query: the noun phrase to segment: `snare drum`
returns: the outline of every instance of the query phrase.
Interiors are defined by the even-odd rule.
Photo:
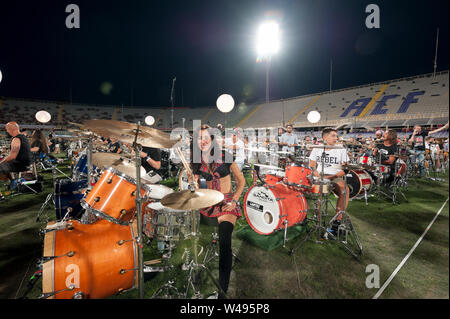
[[[294,191],[283,184],[278,184],[268,187],[258,186],[254,186],[249,189],[245,196],[244,203],[244,212],[248,223],[257,234],[268,235],[284,228],[287,222],[287,227],[291,227],[304,221],[307,214],[307,203],[303,193]]]
[[[191,213],[188,211],[176,210],[164,206],[159,202],[153,202],[146,206],[144,215],[143,227],[145,235],[150,238],[154,238],[165,241],[177,241],[188,235],[191,229],[192,223]]]
[[[363,170],[351,170],[347,175],[347,183],[350,191],[349,196],[350,199],[354,199],[356,197],[365,193],[365,190],[368,194],[374,185],[374,182],[371,176],[367,171]]]
[[[121,226],[102,220],[95,224],[89,225],[84,225],[76,221],[70,221],[63,229],[47,229],[44,240],[44,259],[42,277],[42,290],[44,295],[49,294],[48,299],[102,299],[133,288],[137,286],[137,247],[134,239],[137,235],[136,223],[126,226]],[[50,222],[47,228],[51,228],[54,222]]]
[[[288,166],[287,165],[285,173],[285,177],[283,181],[286,185],[291,186],[310,189],[312,186],[313,171],[308,167],[302,165],[296,164],[292,164]]]
[[[114,223],[122,225],[127,225],[135,217],[136,209],[136,187],[134,179],[131,178],[112,168],[109,168],[105,170],[97,183],[81,202],[81,205],[86,209],[90,208],[96,216]],[[146,194],[146,189],[147,185],[143,185],[140,193],[143,198]]]

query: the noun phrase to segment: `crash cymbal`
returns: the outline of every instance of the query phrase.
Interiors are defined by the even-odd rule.
[[[93,154],[92,155],[92,162],[94,166],[101,167],[105,166],[108,167],[114,167],[115,165],[119,165],[123,163],[124,161],[131,162],[131,159],[123,156],[123,155],[111,153],[95,153]]]
[[[134,143],[135,137],[139,125],[131,123],[111,120],[89,120],[83,123],[84,127],[89,130],[105,137],[106,136],[115,138],[125,143]],[[141,125],[139,128],[139,132],[137,138],[137,143],[143,146],[155,148],[171,148],[181,139],[171,140],[171,135],[159,130]]]
[[[161,201],[161,204],[167,207],[178,210],[196,210],[205,208],[210,207],[219,203],[224,200],[224,195],[220,192],[215,190],[205,189],[199,189],[194,192],[187,190],[170,194],[165,196]]]

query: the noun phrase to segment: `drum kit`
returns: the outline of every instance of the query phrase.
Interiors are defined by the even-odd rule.
[[[357,234],[351,222],[350,218],[345,211],[340,211],[326,224],[323,218],[326,214],[329,202],[328,196],[333,192],[331,181],[325,177],[323,170],[325,157],[322,155],[322,171],[320,176],[314,176],[314,170],[309,165],[306,154],[299,158],[293,159],[292,154],[287,154],[288,156],[283,168],[275,166],[262,164],[254,164],[255,174],[263,184],[258,184],[255,177],[253,186],[248,189],[244,199],[244,213],[250,227],[257,233],[263,235],[271,235],[278,231],[284,231],[283,247],[286,247],[288,228],[298,225],[307,225],[309,220],[313,221],[315,226],[305,239],[309,238],[311,233],[317,231],[320,243],[323,236],[338,240],[358,261],[363,250]],[[355,194],[350,194],[353,198],[364,191],[367,187],[364,173],[354,169],[357,167],[351,167],[354,174],[349,178],[344,177],[345,183]],[[309,149],[342,149],[346,147],[338,145],[334,146],[310,145]],[[342,220],[337,233],[333,233],[330,228],[335,219]],[[313,199],[316,204],[316,209],[308,211],[307,197]],[[355,183],[350,179],[355,178],[360,181],[358,187],[350,185]],[[352,247],[349,240],[350,236],[353,238],[352,242],[357,248]],[[308,218],[309,214],[314,214],[313,218]],[[372,184],[372,180],[369,175],[369,183]],[[291,250],[291,254],[299,247]]]
[[[83,124],[84,136],[87,140],[87,149],[85,154],[80,154],[73,171],[75,183],[69,180],[64,183],[55,181],[55,207],[58,213],[56,222],[48,222],[42,232],[44,239],[44,254],[38,265],[42,270],[43,290],[40,298],[49,299],[64,299],[105,298],[135,288],[139,289],[139,298],[144,298],[144,272],[166,271],[170,268],[169,261],[174,242],[179,241],[182,237],[195,239],[194,251],[196,251],[200,220],[198,210],[220,203],[224,197],[220,192],[206,189],[196,190],[192,187],[185,191],[177,192],[163,185],[151,183],[145,179],[145,171],[141,165],[140,153],[143,146],[147,147],[171,149],[179,140],[170,140],[170,135],[152,128],[125,122],[101,120],[91,120]],[[96,136],[109,136],[131,145],[135,156],[93,152],[93,143]],[[143,261],[143,236],[165,243],[165,267],[154,268]],[[197,262],[197,253],[188,268],[192,271],[198,269],[206,270],[220,288],[206,266]],[[153,297],[157,298],[161,292],[170,288],[174,288],[169,280]],[[182,154],[184,167],[189,173],[189,167]],[[85,209],[84,215],[79,216],[80,206]],[[39,211],[38,220],[43,211]],[[74,201],[78,204],[67,204]]]

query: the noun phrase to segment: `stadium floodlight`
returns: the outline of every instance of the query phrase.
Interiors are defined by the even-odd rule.
[[[257,37],[257,42],[256,46],[257,54],[257,62],[264,61],[266,62],[266,103],[269,103],[270,99],[269,94],[269,75],[270,63],[272,56],[278,52],[280,48],[280,29],[278,24],[274,21],[266,21],[259,26]]]
[[[0,69],[0,84],[2,81],[2,73]]]
[[[152,126],[155,122],[155,120],[153,116],[147,116],[145,119],[145,123],[150,126]]]
[[[266,59],[270,59],[272,55],[278,53],[280,46],[280,33],[279,26],[276,22],[272,21],[268,21],[261,24],[258,30],[257,41],[257,46],[258,60]]]
[[[223,94],[218,98],[216,103],[217,107],[221,112],[226,113],[232,111],[235,105],[235,102],[232,96],[227,94]]]
[[[36,113],[35,118],[36,118],[38,122],[43,123],[48,123],[51,119],[51,115],[47,111],[41,110]]]
[[[320,113],[316,111],[311,111],[310,113],[309,111],[307,118],[310,123],[314,124],[320,121],[321,117]]]

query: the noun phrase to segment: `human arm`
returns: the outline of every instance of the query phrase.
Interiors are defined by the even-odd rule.
[[[16,159],[18,154],[20,150],[21,143],[19,138],[14,138],[11,143],[11,150],[9,155],[3,159],[0,163],[10,162]]]

